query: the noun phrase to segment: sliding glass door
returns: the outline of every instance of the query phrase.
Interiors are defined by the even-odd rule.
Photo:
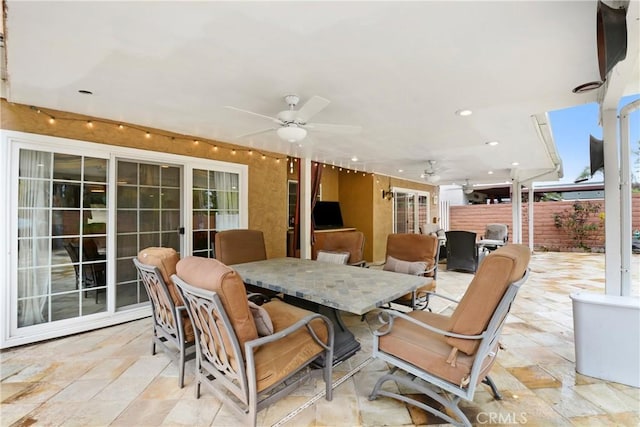
[[[17,327],[25,327],[93,314],[106,311],[106,285],[107,281],[106,258],[107,203],[109,187],[107,183],[108,159],[37,150],[21,149],[18,154],[17,241],[17,297],[13,308],[17,310]]]
[[[148,297],[132,261],[143,248],[155,246],[174,248],[180,255],[213,256],[213,237],[219,230],[248,227],[247,188],[248,167],[244,165],[69,140],[45,136],[3,131],[0,158],[10,165],[7,178],[1,192],[9,197],[1,216],[7,218],[8,240],[0,243],[0,252],[6,255],[0,262],[7,284],[0,292],[3,309],[0,315],[7,328],[0,328],[2,348],[96,328],[150,315]]]
[[[117,164],[116,249],[116,293],[115,291],[117,309],[149,300],[144,287],[139,279],[132,260],[143,248],[160,246],[174,248],[179,254],[181,250],[180,234],[181,220],[182,168],[174,165],[118,160]]]
[[[429,208],[429,193],[413,190],[393,188],[393,233],[419,233],[421,225],[429,222],[430,213]]]

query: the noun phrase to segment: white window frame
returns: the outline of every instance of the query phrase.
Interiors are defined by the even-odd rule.
[[[2,229],[0,240],[0,280],[5,284],[0,290],[0,348],[6,348],[77,333],[147,317],[151,314],[150,305],[146,303],[124,310],[116,311],[114,292],[108,292],[107,308],[106,312],[19,328],[16,323],[17,307],[13,303],[17,298],[17,215],[18,153],[20,149],[28,149],[109,159],[108,183],[109,190],[108,207],[107,253],[115,257],[115,238],[113,231],[116,219],[116,161],[121,160],[167,163],[180,166],[182,170],[183,193],[182,200],[182,222],[186,230],[181,243],[182,256],[191,254],[192,202],[192,169],[205,169],[239,174],[239,220],[241,228],[248,228],[248,165],[198,158],[187,156],[90,142],[79,140],[0,129],[0,170],[4,171],[4,179],[0,185],[0,200],[5,201],[4,209],[0,209],[0,221]],[[108,261],[108,287],[112,289],[115,276],[115,258]]]
[[[427,196],[427,220],[431,219],[431,192],[425,191],[400,187],[391,187],[394,199],[397,197],[397,193],[401,193],[410,194],[414,196],[415,203],[414,204],[414,230],[419,233],[419,210],[418,197],[423,196]],[[396,214],[395,203],[392,209],[392,217],[391,232],[394,233],[396,232]]]

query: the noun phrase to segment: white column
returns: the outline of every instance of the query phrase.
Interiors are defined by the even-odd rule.
[[[533,252],[534,248],[534,183],[530,182],[529,186],[528,199],[528,225],[529,245],[530,251]]]
[[[604,158],[605,206],[605,291],[606,295],[621,295],[621,276],[620,271],[621,263],[620,214],[620,186],[617,133],[617,109],[610,108],[602,111],[603,143]]]
[[[522,227],[521,190],[521,183],[517,180],[512,181],[512,222],[513,228],[512,232],[513,238],[513,243],[522,243]]]
[[[631,240],[632,232],[631,179],[631,169],[630,165],[631,151],[629,129],[629,115],[640,108],[640,100],[636,100],[622,108],[620,116],[620,158],[621,164],[620,168],[621,172],[621,220],[620,224],[621,244],[621,295],[626,296],[630,296],[631,286]]]
[[[300,174],[300,231],[300,259],[311,259],[311,240],[310,236],[311,230],[311,169],[312,167],[310,158],[300,158],[299,162]]]

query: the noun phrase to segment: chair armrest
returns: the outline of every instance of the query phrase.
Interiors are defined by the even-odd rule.
[[[469,335],[459,334],[437,328],[428,324],[411,317],[404,313],[393,310],[383,309],[378,315],[378,319],[385,325],[387,325],[386,329],[373,331],[373,334],[377,336],[382,336],[390,333],[393,327],[394,319],[397,317],[401,318],[422,328],[444,336],[465,339],[479,340],[485,338],[485,332],[479,335]]]
[[[248,293],[247,295],[247,299],[252,302],[258,305],[262,305],[266,302],[270,301],[271,298],[261,293]]]
[[[368,263],[366,261],[364,267],[366,268],[373,267],[377,267],[384,266],[385,264],[385,262],[372,263]]]
[[[443,295],[439,293],[433,292],[426,292],[431,295],[429,296],[432,297],[437,297],[445,299],[455,303],[459,303],[459,300],[454,299],[454,298]]]
[[[347,264],[351,266],[364,267],[368,267],[367,264],[368,263],[364,260],[361,260],[361,261],[353,263],[352,263]]]
[[[333,346],[334,336],[334,332],[333,323],[325,316],[318,314],[310,314],[288,327],[282,330],[270,335],[245,342],[245,353],[247,356],[247,360],[249,360],[249,355],[253,354],[254,349],[262,345],[280,340],[302,328],[306,327],[309,332],[317,343],[326,350]],[[322,319],[326,326],[328,331],[328,344],[325,344],[316,334],[310,326],[310,322],[317,318]]]

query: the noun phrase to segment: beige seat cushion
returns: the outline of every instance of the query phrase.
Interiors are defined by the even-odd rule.
[[[315,342],[309,332],[304,328],[278,341],[260,346],[255,352],[257,387],[258,391],[264,390],[322,353],[323,348]],[[291,305],[277,299],[273,299],[261,306],[268,312],[274,327],[274,334],[292,325],[312,312]],[[314,331],[322,341],[326,343],[328,338],[328,333],[325,323],[316,318],[311,324]]]
[[[172,275],[176,273],[176,266],[179,260],[179,255],[173,248],[159,247],[148,247],[139,252],[137,258],[141,263],[154,266],[158,268],[166,285],[175,306],[184,306],[184,302],[181,294],[171,278]],[[182,314],[183,331],[185,335],[185,339],[190,342],[195,339],[194,331],[187,311],[185,309]]]
[[[379,348],[384,352],[390,354],[408,362],[419,368],[443,379],[458,385],[463,384],[470,374],[474,358],[461,353],[457,356],[455,366],[450,365],[447,360],[452,348],[447,342],[444,336],[424,329],[405,320],[399,318],[394,321],[392,332],[379,338]],[[420,311],[414,311],[407,314],[420,321],[442,330],[449,330],[452,318],[430,312]],[[488,357],[484,362],[479,381],[485,377],[495,360],[495,355]]]

